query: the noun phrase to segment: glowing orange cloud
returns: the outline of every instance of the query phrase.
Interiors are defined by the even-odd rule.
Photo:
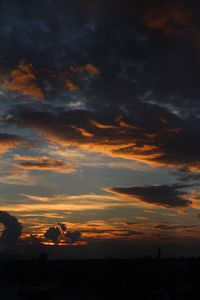
[[[41,90],[37,85],[36,82],[36,78],[32,64],[28,64],[26,65],[22,60],[19,65],[17,69],[13,70],[10,75],[11,79],[9,80],[4,80],[2,84],[2,87],[7,90],[12,91],[20,92],[25,95],[32,97],[37,100],[43,100],[44,96]]]
[[[72,92],[77,92],[79,89],[78,85],[77,85],[71,81],[67,78],[65,81],[65,83],[68,89]]]
[[[113,125],[109,125],[103,124],[94,120],[93,121],[92,119],[91,124],[98,128],[103,129],[117,129],[118,127]]]
[[[78,110],[66,111],[61,115],[50,113],[28,112],[26,111],[18,112],[13,117],[14,123],[42,132],[49,143],[56,145],[78,148],[90,152],[94,152],[109,155],[109,156],[127,159],[145,163],[153,167],[164,166],[170,168],[175,168],[188,170],[194,172],[200,171],[200,163],[198,150],[193,156],[190,156],[190,150],[181,146],[183,140],[189,139],[189,134],[183,125],[179,127],[179,122],[172,127],[159,118],[158,129],[153,129],[129,123],[130,121],[116,116],[110,119],[97,116],[90,112]]]
[[[112,128],[93,122],[93,124],[99,131],[91,129],[88,132],[87,123],[85,128],[81,128],[73,125],[69,127],[77,131],[74,133],[66,130],[65,134],[58,134],[53,130],[45,130],[44,134],[45,134],[50,143],[63,146],[80,148],[87,151],[105,154],[109,156],[132,160],[147,164],[152,167],[159,167],[164,166],[168,168],[185,168],[192,172],[200,172],[200,161],[192,162],[188,162],[183,160],[177,159],[172,160],[168,159],[168,154],[165,149],[156,144],[156,136],[152,136],[134,128],[134,129],[127,127],[112,127]],[[180,130],[172,132],[166,128],[163,133],[167,136],[172,137],[181,131]],[[141,143],[138,143],[137,135],[141,135]]]
[[[158,147],[151,145],[145,145],[137,146],[137,144],[129,141],[129,139],[126,140],[126,137],[119,139],[114,140],[109,138],[107,139],[103,137],[100,139],[94,136],[94,134],[89,132],[82,128],[75,128],[80,133],[82,137],[87,138],[87,140],[75,139],[66,139],[50,133],[47,133],[46,136],[50,143],[57,144],[64,146],[75,147],[88,151],[94,152],[101,153],[114,157],[122,158],[126,159],[135,160],[139,162],[146,163],[152,166],[161,166],[165,164],[155,160],[162,156],[162,152],[160,152]]]
[[[87,131],[86,129],[77,127],[72,125],[71,128],[73,128],[79,132],[83,137],[89,138],[93,137],[93,134]]]
[[[45,197],[32,195],[28,195],[20,194],[26,200],[19,203],[6,204],[1,206],[1,209],[11,212],[24,213],[31,213],[40,211],[41,212],[55,213],[59,211],[71,212],[72,211],[79,211],[100,210],[104,210],[109,209],[112,207],[134,207],[138,205],[138,204],[128,200],[126,201],[120,197],[109,195],[88,194],[69,196],[71,195],[57,195],[50,197]],[[27,199],[29,200],[27,204]]]
[[[100,70],[98,68],[91,64],[87,64],[83,66],[75,66],[77,67],[71,66],[70,69],[73,73],[80,73],[78,74],[85,73],[89,73],[89,74],[97,76],[100,75]]]

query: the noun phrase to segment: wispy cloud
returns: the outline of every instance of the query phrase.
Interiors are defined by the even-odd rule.
[[[46,156],[24,156],[16,154],[13,158],[16,163],[15,162],[16,171],[29,171],[33,170],[42,171],[52,171],[60,173],[70,173],[74,172],[75,168],[71,163],[67,163],[63,161]]]
[[[45,197],[33,195],[21,194],[22,198],[26,199],[27,198],[29,199],[29,203],[21,200],[20,203],[12,203],[12,205],[8,204],[8,205],[3,204],[1,209],[7,210],[11,212],[21,212],[46,211],[50,212],[61,211],[75,211],[104,210],[109,209],[115,207],[133,207],[138,204],[135,204],[130,201],[125,201],[120,197],[109,195],[102,194],[102,195],[95,194],[71,195],[58,195],[51,197]]]

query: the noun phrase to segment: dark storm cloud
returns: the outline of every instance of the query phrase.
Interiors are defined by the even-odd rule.
[[[16,243],[19,238],[21,234],[22,230],[22,226],[16,218],[8,213],[4,211],[0,211],[0,223],[2,223],[4,225],[5,229],[4,229],[0,238],[0,243],[6,244],[11,243]]]
[[[1,0],[0,40],[1,44],[1,74],[9,73],[18,66],[20,60],[24,60],[27,65],[32,65],[36,70],[34,86],[38,95],[43,97],[44,92],[47,101],[69,101],[63,95],[66,91],[63,76],[69,74],[71,66],[74,70],[80,70],[85,66],[95,66],[100,78],[91,82],[89,89],[87,84],[79,89],[79,85],[70,78],[66,78],[71,89],[81,92],[80,96],[84,97],[88,105],[93,108],[102,107],[127,106],[142,99],[146,101],[154,101],[158,103],[180,106],[183,111],[188,112],[185,107],[195,101],[195,108],[199,102],[200,91],[198,87],[198,81],[200,75],[198,53],[199,49],[198,40],[200,27],[198,18],[199,8],[198,2],[178,1],[128,1],[60,1],[50,1],[46,0],[29,3],[25,1],[13,1],[9,4]]]
[[[154,186],[134,187],[115,187],[107,189],[109,191],[123,196],[126,197],[132,198],[134,200],[166,208],[189,207],[192,203],[191,201],[187,199],[187,192],[180,190],[183,189],[189,186],[185,185],[181,185],[175,184],[173,185],[158,185]]]
[[[68,231],[65,235],[68,241],[71,241],[69,242],[74,243],[80,240],[82,235],[81,232],[77,231]]]
[[[105,104],[109,107],[116,106],[116,104],[123,104],[128,106],[139,99],[147,101],[154,101],[163,105],[170,104],[174,106],[179,106],[183,111],[188,112],[185,108],[194,101],[196,111],[200,93],[198,88],[199,68],[199,46],[197,42],[199,33],[198,13],[199,9],[197,4],[192,4],[185,1],[169,1],[165,3],[162,1],[142,1],[141,5],[138,1],[124,1],[124,3],[120,2],[113,3],[114,12],[111,18],[105,18],[96,30],[95,40],[97,40],[97,49],[93,49],[93,54],[100,49],[104,50],[100,52],[104,59],[98,59],[101,76],[98,81],[93,82],[87,93],[90,104],[93,108],[98,102],[101,106]],[[155,23],[159,25],[159,18],[165,20],[162,29],[169,27],[172,34],[166,36],[160,28],[154,28],[147,19],[147,16],[153,18]],[[99,39],[98,36],[104,36],[104,40]],[[193,33],[195,30],[196,33],[195,38]],[[109,27],[109,32],[105,33]],[[195,43],[191,42],[195,39]]]
[[[67,228],[66,228],[65,224],[59,223],[59,227],[55,227],[53,226],[48,228],[44,235],[44,236],[47,240],[51,241],[56,244],[58,244],[61,240],[66,242],[73,243],[71,244],[75,243],[81,239],[82,235],[82,233],[78,231],[72,231],[68,230],[66,233]]]
[[[56,244],[58,243],[61,236],[61,231],[59,227],[51,227],[49,228],[48,228],[44,235],[44,236],[46,239],[51,241]]]
[[[152,166],[166,166],[170,168],[176,168],[193,172],[198,172],[200,168],[200,144],[197,139],[200,128],[199,120],[195,117],[191,118],[182,118],[172,113],[168,110],[157,105],[143,103],[143,104],[134,105],[129,111],[117,110],[111,112],[108,110],[94,112],[86,110],[69,110],[51,109],[45,111],[41,110],[35,110],[31,107],[27,108],[23,107],[18,107],[11,111],[7,120],[7,124],[14,124],[22,127],[31,128],[43,133],[47,140],[51,143],[82,148],[89,151],[100,152],[115,157],[121,157],[144,162]]]

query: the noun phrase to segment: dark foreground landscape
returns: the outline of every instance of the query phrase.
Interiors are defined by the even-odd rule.
[[[1,262],[0,271],[0,285],[1,299],[11,300],[20,299],[27,299],[31,300],[45,299],[52,300],[71,299],[75,300],[82,299],[146,299],[163,299],[200,299],[200,258],[185,258],[158,259],[148,258],[128,260],[111,259],[99,260],[77,260],[47,261],[45,255],[40,255],[39,260],[9,260]]]

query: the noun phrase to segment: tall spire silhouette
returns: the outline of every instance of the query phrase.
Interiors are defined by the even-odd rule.
[[[158,249],[157,258],[160,259],[162,258],[162,255],[161,250],[159,245]]]

